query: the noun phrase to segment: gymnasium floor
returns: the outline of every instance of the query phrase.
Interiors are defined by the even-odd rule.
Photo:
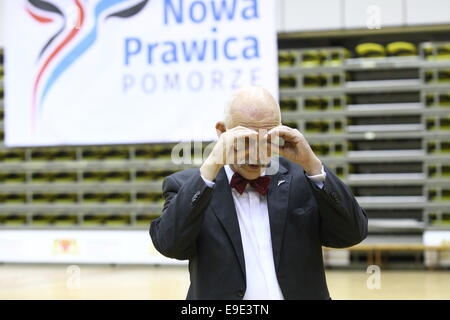
[[[188,273],[186,267],[122,266],[84,266],[68,268],[64,265],[7,265],[0,265],[0,299],[184,299],[188,284]],[[330,292],[333,299],[450,299],[450,271],[381,271],[381,289],[368,290],[366,282],[369,276],[364,270],[356,271],[343,271],[327,270],[327,276]]]

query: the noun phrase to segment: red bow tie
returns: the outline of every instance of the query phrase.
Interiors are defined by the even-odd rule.
[[[248,184],[249,184],[258,192],[262,195],[266,195],[268,192],[268,188],[271,178],[268,176],[261,176],[258,178],[253,180],[249,180],[243,177],[238,173],[237,172],[233,174],[230,184],[231,187],[234,188],[241,194],[243,193],[247,185]]]

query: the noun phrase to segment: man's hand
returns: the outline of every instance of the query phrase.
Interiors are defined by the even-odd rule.
[[[222,133],[207,159],[205,161],[200,168],[200,172],[203,177],[208,180],[213,181],[216,177],[220,169],[226,164],[231,164],[236,163],[236,159],[246,159],[248,156],[248,149],[246,149],[244,143],[246,139],[258,139],[258,132],[254,130],[241,126],[237,126]]]
[[[267,132],[267,139],[274,147],[279,149],[279,154],[296,163],[303,167],[308,175],[316,175],[321,173],[322,164],[319,158],[314,153],[306,139],[300,131],[283,125],[281,125],[272,129]],[[275,141],[278,136],[284,140],[284,144],[279,144]]]

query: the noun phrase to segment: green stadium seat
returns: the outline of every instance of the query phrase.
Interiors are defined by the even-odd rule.
[[[77,225],[78,221],[78,218],[76,214],[62,214],[60,215],[55,215],[53,220],[52,221],[53,224],[57,226],[73,226]]]
[[[47,226],[51,224],[54,218],[54,216],[53,215],[37,214],[32,216],[32,224],[38,226]]]
[[[171,157],[172,150],[175,145],[173,144],[163,144],[161,145],[153,145],[151,149],[152,149],[152,158],[156,158],[167,159]]]
[[[330,75],[331,77],[332,85],[335,86],[340,86],[344,85],[344,81],[348,81],[349,77],[348,73],[347,73],[343,76],[340,74],[336,74]]]
[[[11,214],[9,215],[2,215],[2,224],[8,226],[18,226],[25,225],[27,221],[26,216],[23,214]]]
[[[53,198],[53,196],[52,194],[44,193],[33,193],[32,198],[32,202],[35,203],[51,203]]]
[[[24,173],[16,173],[12,172],[10,173],[0,173],[0,182],[5,183],[22,183],[26,181],[26,177]]]
[[[337,120],[339,121],[334,121],[334,130],[335,132],[339,132],[343,131],[343,124],[341,120]]]
[[[373,58],[384,57],[386,56],[386,52],[384,46],[377,43],[362,43],[358,45],[357,45],[355,49],[355,51],[358,57],[365,58]]]
[[[297,84],[297,81],[295,76],[293,75],[283,75],[279,77],[279,85],[280,89],[296,88]]]
[[[310,120],[312,121],[307,121],[305,124],[305,131],[308,132],[315,133],[326,132],[329,130],[329,126],[327,122],[326,121],[318,120]]]
[[[345,48],[337,48],[335,49],[330,49],[322,50],[321,49],[320,54],[322,57],[322,65],[330,67],[334,67],[343,65],[346,59],[350,59],[351,55],[349,50]]]
[[[9,162],[20,162],[24,160],[25,158],[25,154],[23,151],[15,150],[10,150],[12,151],[0,152],[0,161]]]
[[[320,66],[322,58],[322,57],[319,50],[308,50],[306,51],[302,51],[300,55],[300,59],[299,64],[302,67],[307,68],[312,67],[316,67]]]
[[[136,147],[135,152],[135,158],[138,159],[150,159],[152,156],[152,149],[148,146],[139,146],[141,147]]]
[[[296,111],[297,109],[297,99],[295,98],[281,98],[280,103],[280,108],[282,112],[285,111]]]
[[[130,202],[131,198],[129,193],[108,193],[103,196],[103,201],[106,202],[117,202],[121,203],[122,202],[127,203],[125,202]]]
[[[343,155],[343,145],[341,144],[336,144],[335,146],[335,150],[334,154],[337,155]],[[342,169],[342,167],[339,168]]]
[[[129,181],[130,179],[130,173],[127,171],[114,171],[110,172],[104,172],[102,175],[102,180],[106,182],[114,182],[114,181],[118,182]]]
[[[296,59],[295,54],[293,51],[289,50],[280,50],[278,54],[278,63],[280,67],[287,67],[295,65],[295,61]]]
[[[128,159],[129,157],[129,152],[128,148],[124,147],[105,147],[101,148],[101,155],[102,159],[117,160]]]
[[[450,165],[443,165],[441,169],[441,173],[442,175],[448,177],[446,176],[450,176]]]
[[[76,160],[76,154],[75,150],[63,149],[58,149],[57,148],[49,150],[49,160],[58,161],[71,161]]]
[[[38,183],[49,182],[52,180],[53,175],[52,173],[42,172],[33,172],[32,175],[32,182]]]
[[[130,216],[128,215],[110,215],[106,217],[105,216],[104,223],[105,225],[112,226],[125,226],[130,224]]]
[[[323,144],[311,144],[311,148],[316,154],[321,156],[328,155],[329,151],[329,147],[327,145]]]
[[[93,203],[102,202],[104,197],[104,195],[103,194],[95,193],[87,193],[83,194],[83,202],[88,203]]]
[[[448,60],[450,59],[450,43],[443,43],[439,44],[431,43],[425,43],[423,46],[424,54],[426,59],[431,61]]]
[[[436,130],[437,128],[435,121],[435,119],[433,118],[428,118],[426,121],[426,126],[427,130]]]
[[[136,181],[151,181],[153,176],[151,171],[137,171],[135,177]]]
[[[51,198],[51,201],[57,203],[76,203],[77,201],[77,194],[75,193],[59,193],[57,194],[53,194]]]
[[[450,107],[450,93],[442,93],[437,95],[431,94],[427,94],[425,99],[426,101],[426,105],[430,107]]]
[[[450,69],[442,69],[438,71],[438,81],[441,82],[450,82]]]
[[[307,110],[313,111],[314,110],[322,110],[323,108],[323,102],[321,97],[309,97],[304,99],[304,109]]]
[[[31,154],[31,159],[34,161],[48,161],[50,158],[50,152],[46,149],[39,149],[37,150],[33,150]]]
[[[283,122],[282,124],[295,129],[299,127],[298,126],[297,122],[291,121],[287,121],[289,122]]]
[[[163,202],[164,200],[161,193],[145,192],[138,192],[136,195],[136,201],[139,202],[155,203],[156,202]]]
[[[104,222],[104,218],[106,218],[102,215],[91,214],[87,214],[83,216],[83,226],[99,226],[103,224]]]
[[[18,204],[25,203],[26,201],[26,194],[20,193],[7,193],[5,194],[0,194],[0,203],[11,204]]]
[[[314,74],[305,74],[303,78],[303,84],[302,82],[303,87],[307,88],[320,87],[326,85],[326,78],[324,75]]]
[[[440,95],[439,96],[439,101],[440,106],[443,106],[450,107],[450,93],[445,93]]]
[[[349,104],[348,97],[346,96],[342,97],[332,97],[328,98],[333,101],[332,102],[333,109],[338,110],[339,108],[339,110],[344,108],[344,104],[345,105]]]
[[[153,220],[159,216],[160,215],[152,214],[138,214],[136,217],[136,224],[140,226],[144,226],[148,227]]]
[[[89,172],[83,172],[83,181],[88,182],[98,182],[102,180],[103,174],[100,172],[93,172],[87,171]]]
[[[77,180],[77,174],[74,172],[56,172],[58,173],[53,173],[51,176],[51,181],[54,182],[76,182]]]
[[[98,160],[102,159],[102,154],[101,150],[92,148],[88,148],[90,149],[83,149],[82,154],[82,158],[85,160]]]
[[[445,117],[445,116],[441,118],[440,119],[440,129],[443,130],[450,130],[450,116]]]
[[[403,41],[395,41],[397,42],[392,42],[387,45],[386,48],[387,53],[391,56],[416,56],[417,54],[417,50],[416,46],[412,43]]]

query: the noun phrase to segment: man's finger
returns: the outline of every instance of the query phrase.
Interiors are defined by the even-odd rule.
[[[287,127],[288,128],[275,128],[268,132],[267,137],[268,141],[272,141],[275,138],[281,138],[282,140],[291,141],[298,138],[298,133],[296,132],[292,129]],[[280,142],[283,144],[283,141]]]

